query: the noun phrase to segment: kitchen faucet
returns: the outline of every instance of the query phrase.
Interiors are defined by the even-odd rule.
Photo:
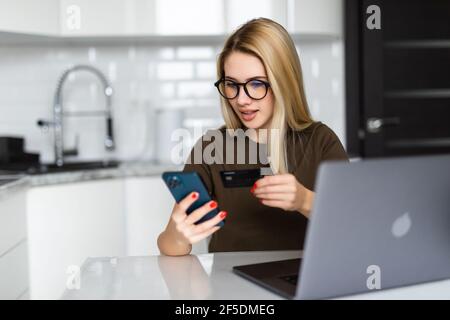
[[[88,71],[96,75],[101,81],[103,85],[103,92],[106,98],[106,110],[100,113],[105,115],[106,119],[106,136],[104,143],[106,150],[114,150],[115,147],[113,135],[112,110],[111,111],[112,101],[111,97],[113,92],[114,91],[103,73],[95,67],[87,65],[76,65],[63,72],[57,83],[57,86],[54,99],[53,109],[54,121],[38,120],[37,125],[47,127],[52,124],[54,131],[54,140],[55,160],[56,166],[64,166],[64,155],[75,155],[78,153],[76,148],[73,150],[64,150],[63,133],[63,118],[66,113],[63,113],[63,99],[62,90],[65,82],[69,75],[73,72],[81,70]],[[91,112],[80,112],[79,115],[99,114],[98,110]],[[73,113],[73,115],[77,115],[77,113]]]

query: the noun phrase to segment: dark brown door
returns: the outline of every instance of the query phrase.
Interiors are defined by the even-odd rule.
[[[350,107],[350,111],[356,111],[352,119],[357,122],[358,130],[353,124],[353,131],[346,130],[353,142],[352,146],[362,157],[398,156],[418,154],[450,153],[450,0],[378,0],[372,1],[364,0],[358,4],[359,42],[355,50],[359,50],[358,61],[358,75],[353,78],[359,80],[359,92]],[[374,5],[378,6],[381,20],[380,29],[367,27],[367,20],[373,15],[373,11],[368,12],[367,8]],[[347,88],[347,94],[353,94],[351,88]]]

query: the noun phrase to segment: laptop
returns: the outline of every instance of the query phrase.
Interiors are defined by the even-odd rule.
[[[324,162],[319,169],[316,187],[316,197],[307,231],[302,260],[296,259],[232,267],[235,273],[289,299],[315,299],[330,298],[450,278],[450,154],[412,157],[366,160],[358,162]]]

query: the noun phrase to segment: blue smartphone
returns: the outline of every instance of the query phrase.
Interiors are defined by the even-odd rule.
[[[195,172],[175,172],[164,172],[162,175],[163,180],[177,203],[178,203],[192,192],[196,191],[199,195],[198,199],[187,209],[187,214],[189,214],[206,203],[212,200],[204,184],[199,175]],[[220,211],[218,207],[209,212],[194,224],[198,224],[208,220],[216,216]],[[216,225],[222,227],[224,224],[224,219]]]

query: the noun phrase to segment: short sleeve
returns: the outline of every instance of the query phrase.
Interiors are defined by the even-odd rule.
[[[342,144],[336,134],[326,125],[322,124],[320,127],[320,137],[321,157],[321,161],[330,160],[337,160],[348,161],[349,159],[347,154]]]

